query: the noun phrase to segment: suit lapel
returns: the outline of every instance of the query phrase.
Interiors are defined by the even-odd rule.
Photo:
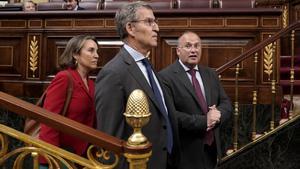
[[[178,60],[177,60],[175,65],[175,69],[174,73],[178,73],[178,77],[177,75],[174,76],[178,78],[180,82],[184,84],[184,86],[192,96],[195,100],[197,103],[199,107],[200,105],[198,99],[196,95],[193,87],[191,82],[186,73],[184,69],[180,64]]]
[[[152,101],[159,110],[159,105],[155,98],[154,94],[151,87],[150,86],[140,69],[134,60],[127,51],[123,48],[120,51],[124,53],[120,55],[123,59],[124,61],[128,66],[128,70],[130,73],[134,78],[140,86],[140,90],[141,88],[145,93]]]
[[[84,84],[84,83],[79,74],[76,70],[73,70],[71,71],[73,75],[71,76],[75,79],[73,79],[73,83],[77,83],[77,86],[81,86],[79,87],[82,88],[83,91],[88,95],[89,99],[93,100],[92,99],[93,97],[89,91],[93,90],[91,89],[91,85],[89,79],[88,81],[89,89],[91,90],[87,90],[87,89]]]

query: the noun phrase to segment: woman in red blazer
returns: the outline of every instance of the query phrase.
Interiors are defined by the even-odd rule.
[[[57,114],[61,113],[66,99],[69,82],[68,72],[72,76],[73,89],[72,96],[67,110],[65,116],[71,119],[91,127],[95,127],[95,117],[94,94],[94,82],[89,77],[89,72],[97,68],[98,59],[99,57],[97,52],[98,48],[97,40],[93,36],[80,35],[72,38],[68,43],[63,53],[59,59],[59,65],[62,70],[56,75],[47,89],[47,92],[43,107],[52,112]],[[65,134],[43,124],[42,123],[39,138],[42,140],[57,146],[70,150],[79,155],[85,154],[88,144],[89,143],[83,141],[78,138]],[[41,164],[47,163],[45,159],[40,159]]]

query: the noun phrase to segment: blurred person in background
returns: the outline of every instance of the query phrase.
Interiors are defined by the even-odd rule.
[[[23,11],[36,11],[36,3],[32,2],[34,1],[28,0],[30,1],[24,1],[23,6]]]
[[[79,0],[64,0],[65,4],[65,8],[68,10],[75,10],[73,11],[80,10],[84,10],[84,8],[80,7],[79,4]]]

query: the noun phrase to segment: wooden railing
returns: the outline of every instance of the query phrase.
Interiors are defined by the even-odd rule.
[[[300,26],[300,20],[283,29],[256,45],[239,56],[235,58],[218,68],[216,70],[220,76],[229,69],[235,69],[235,83],[234,88],[235,97],[233,101],[234,105],[233,120],[233,136],[232,149],[229,150],[227,156],[223,157],[223,161],[231,158],[255,144],[257,142],[259,142],[280,130],[294,121],[299,119],[299,110],[295,110],[293,106],[293,99],[294,93],[293,89],[295,74],[294,70],[295,48],[295,33]],[[251,94],[253,98],[252,104],[252,114],[251,118],[252,124],[251,135],[251,141],[247,144],[243,145],[239,145],[239,134],[240,124],[239,118],[240,114],[239,91],[239,75],[242,63],[247,59],[253,59],[253,82],[251,86],[248,86],[253,90]],[[276,96],[283,97],[280,93],[280,77],[278,74],[277,66],[280,62],[281,51],[278,48],[280,42],[287,42],[288,40],[291,59],[290,74],[290,84],[289,103],[290,108],[289,115],[287,119],[282,118],[277,121],[275,119],[276,114],[280,113],[279,111],[275,112],[275,107],[280,107],[280,101],[276,100]],[[263,95],[272,97],[265,98],[270,100],[271,106],[270,116],[269,129],[265,131],[258,133],[256,123],[258,118],[257,114],[258,96],[260,86],[258,85],[257,81],[262,78],[262,74],[267,74],[269,78],[266,82],[269,86],[271,94],[262,93]],[[258,66],[264,67],[263,72],[258,72]],[[259,65],[258,59],[261,61]]]
[[[141,146],[136,147],[129,144],[125,141],[109,135],[94,129],[72,120],[51,112],[15,97],[2,92],[0,92],[0,107],[23,116],[26,117],[32,118],[53,128],[59,131],[79,138],[91,144],[92,145],[87,153],[88,160],[79,156],[38,140],[31,137],[21,132],[8,128],[7,126],[1,125],[0,136],[0,142],[1,146],[0,155],[0,165],[13,154],[20,153],[22,154],[16,159],[19,159],[17,163],[24,160],[24,154],[42,154],[47,154],[55,158],[64,160],[57,160],[68,166],[66,160],[72,161],[70,167],[73,162],[87,168],[113,168],[119,160],[119,156],[125,156],[130,164],[130,168],[134,169],[146,168],[146,164],[151,154],[151,143]],[[9,152],[7,152],[8,143],[5,138],[6,135],[16,138],[31,146]],[[114,158],[114,165],[110,164],[106,165],[97,161],[100,157],[104,160],[112,160],[109,158]],[[112,157],[108,156],[110,152],[114,153]],[[53,163],[60,164],[57,161]],[[17,168],[22,166],[16,165]]]
[[[244,60],[251,57],[256,53],[254,52],[258,52],[261,50],[266,46],[271,43],[272,43],[277,40],[286,35],[290,32],[296,28],[300,27],[300,21],[299,21],[292,24],[288,27],[281,30],[277,33],[267,39],[256,45],[239,56],[226,63],[215,70],[220,74],[221,74],[226,70],[233,67],[234,66]]]

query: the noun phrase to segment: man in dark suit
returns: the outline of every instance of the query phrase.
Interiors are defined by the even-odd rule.
[[[144,2],[138,1],[127,4],[117,11],[115,18],[118,33],[123,41],[124,45],[113,59],[107,63],[99,73],[96,79],[96,89],[95,96],[97,116],[97,128],[102,131],[125,140],[133,133],[131,127],[126,124],[124,114],[128,97],[136,89],[141,89],[147,95],[151,117],[149,123],[143,129],[143,133],[152,144],[152,155],[149,160],[148,165],[148,169],[164,169],[177,162],[177,151],[179,138],[178,139],[177,123],[173,113],[174,107],[171,103],[171,99],[167,97],[155,72],[148,63],[147,54],[152,48],[157,46],[158,33],[159,29],[151,7]],[[124,168],[124,165],[118,168]],[[173,158],[176,160],[171,162]]]
[[[179,135],[181,143],[181,147],[182,157],[180,165],[181,169],[212,169],[216,167],[217,161],[217,156],[221,157],[220,147],[219,128],[222,123],[230,118],[232,108],[231,103],[220,83],[215,71],[199,64],[201,57],[201,40],[197,34],[193,32],[186,32],[178,39],[177,54],[179,59],[159,73],[163,79],[163,83],[168,90],[169,94],[173,99],[177,112],[179,128]]]
[[[79,4],[79,0],[64,0],[65,4],[65,8],[68,10],[75,10],[73,11],[80,10],[84,10],[84,8],[80,7]]]

